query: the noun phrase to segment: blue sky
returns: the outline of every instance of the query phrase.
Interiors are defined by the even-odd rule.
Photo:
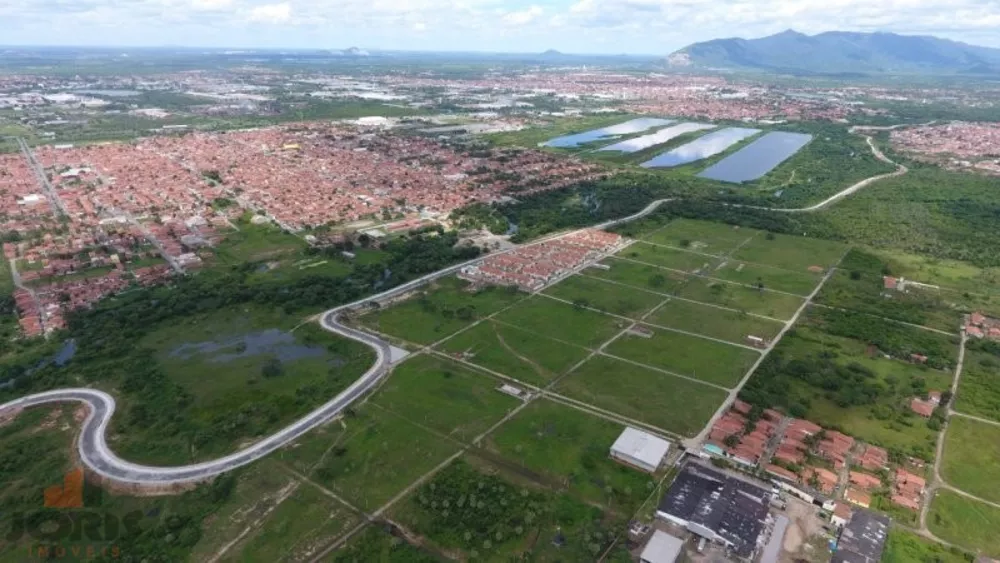
[[[538,52],[551,48],[566,52],[666,54],[695,41],[731,36],[758,37],[791,28],[807,33],[831,30],[888,31],[911,34],[929,34],[1000,48],[1000,0],[466,0],[0,0],[0,44],[77,45],[335,48],[351,47],[417,50],[456,50]]]

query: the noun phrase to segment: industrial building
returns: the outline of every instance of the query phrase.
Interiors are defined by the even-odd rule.
[[[770,491],[744,479],[728,475],[717,470],[694,462],[689,462],[682,470],[661,501],[657,511],[657,517],[680,526],[697,535],[725,546],[741,558],[749,559],[755,556],[762,542],[762,534],[769,518]]]
[[[627,426],[611,447],[610,456],[614,459],[626,464],[651,473],[656,471],[669,450],[670,445],[668,441],[648,433]]]
[[[663,531],[657,530],[654,533],[640,555],[640,563],[674,563],[679,556],[683,548],[684,542],[680,539]]]
[[[843,529],[834,554],[831,563],[878,563],[881,559],[890,526],[890,522],[887,517],[865,510],[856,510],[848,523]]]

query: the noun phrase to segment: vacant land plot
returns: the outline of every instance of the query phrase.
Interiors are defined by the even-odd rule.
[[[476,291],[469,291],[469,283],[454,277],[449,277],[437,281],[428,289],[403,302],[361,317],[361,322],[373,330],[411,342],[426,345],[442,339],[473,323],[477,319],[494,313],[526,296],[522,293],[491,286]]]
[[[1000,535],[996,534],[1000,527],[1000,509],[967,498],[946,490],[938,491],[932,502],[930,512],[927,519],[929,528],[936,536],[953,543],[995,557],[1000,557]]]
[[[650,324],[675,328],[737,343],[747,344],[747,336],[753,335],[769,341],[776,336],[783,326],[781,322],[751,315],[744,313],[679,299],[673,299],[662,306],[645,321]]]
[[[240,230],[227,233],[225,238],[213,249],[220,261],[229,264],[234,264],[252,261],[274,260],[285,256],[297,254],[308,245],[300,238],[284,232],[276,226],[270,225],[254,225],[247,221],[240,220]]]
[[[598,346],[608,340],[624,327],[627,322],[617,318],[540,296],[535,296],[516,305],[495,318],[499,321],[531,332],[591,348]]]
[[[637,319],[663,301],[663,297],[657,294],[627,287],[583,276],[575,275],[545,290],[544,294],[578,305],[595,308],[613,314]]]
[[[686,248],[709,254],[721,255],[726,254],[741,244],[756,236],[759,232],[752,229],[730,226],[726,224],[684,219],[679,219],[671,222],[664,228],[654,232],[643,238],[651,242],[664,244],[680,248]]]
[[[327,563],[358,563],[367,562],[390,563],[440,563],[440,558],[411,545],[400,537],[396,536],[374,524],[372,524],[337,550],[330,554],[328,558],[324,559]]]
[[[760,356],[759,351],[666,330],[647,327],[654,332],[651,338],[626,333],[606,348],[607,353],[616,356],[698,379],[726,387],[733,387]]]
[[[472,372],[460,364],[434,356],[418,355],[397,366],[388,380],[372,400],[377,405],[387,409],[412,422],[429,428],[463,442],[470,441],[500,419],[521,401],[495,390],[501,382],[489,376]]]
[[[981,498],[996,502],[1000,501],[1000,427],[954,415],[948,423],[944,453],[941,471],[943,479],[951,485]]]
[[[547,383],[586,357],[588,351],[583,348],[557,341],[504,324],[491,321],[486,321],[449,339],[440,346],[443,351],[460,356],[465,360],[524,382],[540,386]]]
[[[804,298],[786,294],[751,288],[740,285],[724,282],[718,282],[701,279],[693,279],[681,289],[678,295],[685,298],[706,303],[721,305],[733,309],[745,311],[782,320],[789,320],[804,302]]]
[[[637,242],[620,252],[617,257],[655,265],[685,272],[710,271],[722,260],[718,257],[700,253],[681,250],[659,245],[642,242]]]
[[[635,510],[656,483],[651,476],[613,461],[609,456],[609,449],[624,428],[620,425],[575,409],[545,400],[538,400],[527,407],[493,433],[487,443],[491,450],[565,488],[585,501],[595,502],[627,512]]]
[[[910,532],[894,526],[890,531],[881,563],[969,563],[965,553],[958,549],[948,548]]]
[[[480,560],[581,561],[594,560],[609,546],[626,520],[566,495],[527,483],[516,475],[506,473],[488,465],[457,460],[436,475],[393,509],[392,518],[427,539],[430,543],[462,560]],[[560,540],[556,546],[553,541],[557,536]]]
[[[238,547],[224,557],[222,561],[237,561],[254,560],[280,562],[310,561],[317,552],[358,524],[362,517],[334,499],[328,497],[311,485],[300,483],[290,495],[282,501]]]
[[[311,432],[292,445],[282,450],[281,459],[290,464],[297,470],[338,494],[362,510],[368,511],[375,510],[422,475],[461,449],[459,445],[421,428],[386,410],[370,406],[359,409],[343,419]]]
[[[816,239],[777,234],[756,237],[733,254],[733,258],[743,261],[774,266],[798,272],[806,272],[810,267],[817,266],[826,269],[836,264],[848,248],[840,243]]]
[[[650,265],[642,264],[628,260],[609,258],[600,263],[609,267],[606,270],[596,266],[585,269],[582,274],[628,285],[660,293],[672,293],[683,285],[689,279],[687,275]]]
[[[804,296],[808,296],[819,283],[823,276],[809,272],[797,272],[774,267],[731,260],[727,260],[712,270],[704,272],[706,276],[758,287],[762,286],[767,289],[791,293]]]
[[[697,433],[727,396],[724,391],[692,381],[671,376],[654,370],[643,368],[605,356],[596,356],[557,383],[556,390],[568,396],[623,415],[680,435],[691,436]]]
[[[955,403],[955,409],[967,414],[1000,421],[1000,358],[988,352],[972,348],[980,344],[971,341],[967,346],[967,350]]]
[[[154,463],[179,463],[196,459],[210,459],[230,452],[243,440],[275,430],[340,392],[373,364],[375,354],[366,346],[331,334],[310,323],[294,328],[301,320],[271,308],[246,306],[193,316],[155,328],[139,341],[139,346],[152,349],[156,361],[168,378],[189,393],[191,399],[184,417],[206,428],[195,446],[179,435],[155,440],[135,432],[123,434],[116,447],[121,454]]]

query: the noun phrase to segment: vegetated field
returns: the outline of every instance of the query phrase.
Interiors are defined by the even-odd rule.
[[[1000,501],[1000,427],[959,416],[952,416],[949,421],[946,433],[946,439],[941,470],[942,476],[948,484],[981,498],[996,502]]]
[[[557,383],[555,390],[570,397],[680,435],[691,436],[697,433],[726,397],[726,393],[719,389],[604,356],[598,354]]]
[[[289,254],[298,254],[307,247],[306,243],[301,239],[295,236],[284,232],[274,224],[254,225],[249,220],[249,215],[238,221],[239,230],[227,233],[224,239],[213,249],[216,256],[220,261],[229,264],[235,264],[267,260],[277,260]]]
[[[681,297],[711,304],[715,304],[733,309],[740,310],[781,320],[790,320],[806,300],[803,298],[786,294],[752,288],[736,284],[695,278],[690,280],[677,294]]]
[[[373,330],[414,343],[425,345],[438,341],[472,324],[476,319],[491,315],[525,297],[523,293],[504,288],[489,286],[474,292],[469,291],[469,283],[456,277],[446,277],[433,282],[431,287],[400,303],[360,316],[360,322]]]
[[[280,502],[271,512],[261,514],[274,505],[257,496],[251,503],[251,507],[258,508],[249,514],[240,514],[243,526],[231,540],[239,538],[239,542],[227,551],[223,561],[276,561],[289,562],[310,561],[316,553],[360,523],[362,517],[347,506],[329,497],[312,485],[305,483],[297,483],[290,486],[291,490],[285,489],[273,492],[272,502]],[[216,536],[221,531],[214,527],[206,537]],[[243,529],[251,529],[247,536],[238,538]],[[247,515],[263,519],[256,522],[248,520]]]
[[[959,412],[981,417],[1000,421],[1000,357],[980,348],[984,343],[969,341],[967,345],[967,349],[954,407]]]
[[[460,445],[414,424],[391,412],[368,404],[338,421],[312,431],[281,451],[279,459],[289,464],[298,471],[336,493],[362,510],[374,511],[421,476],[460,450]]]
[[[358,563],[367,562],[390,563],[439,563],[441,559],[410,544],[400,537],[396,536],[374,524],[370,524],[365,530],[349,540],[346,544],[329,555],[324,561],[328,563]]]
[[[138,342],[139,347],[153,349],[155,359],[170,380],[184,389],[190,396],[188,418],[207,429],[191,444],[169,436],[152,436],[132,430],[116,438],[116,451],[126,458],[156,463],[180,463],[211,458],[230,453],[246,440],[274,431],[332,397],[356,380],[374,361],[374,354],[367,346],[328,333],[312,322],[295,328],[301,320],[270,308],[246,305],[186,317],[155,328]],[[224,429],[214,428],[220,417],[243,412],[243,423]],[[143,416],[141,407],[130,412],[130,416]],[[129,412],[130,405],[125,400],[124,411]]]
[[[726,387],[733,387],[745,374],[750,367],[761,355],[758,351],[663,329],[648,327],[654,333],[651,338],[629,334],[623,335],[607,347],[607,353],[612,355]]]
[[[465,360],[515,379],[538,386],[544,385],[586,357],[588,351],[584,348],[553,340],[537,334],[524,331],[512,326],[488,320],[449,339],[439,346],[441,350],[461,357]]]
[[[840,269],[830,278],[817,297],[817,302],[832,306],[855,310],[950,332],[956,332],[961,318],[960,306],[955,299],[959,294],[950,291],[912,285],[905,286],[905,291],[886,289],[883,277],[893,270],[889,263],[870,253],[854,249],[845,258]]]
[[[1000,557],[1000,535],[996,534],[1000,527],[1000,509],[959,495],[949,490],[939,490],[933,499],[927,521],[930,531],[940,538],[950,542],[993,557]]]
[[[780,322],[735,311],[717,308],[712,306],[679,299],[672,299],[658,309],[646,319],[646,323],[680,329],[733,342],[745,344],[749,335],[757,336],[766,340],[771,340],[779,333],[784,324]]]
[[[564,489],[584,501],[595,502],[630,515],[646,497],[656,484],[652,476],[614,461],[609,457],[609,449],[624,428],[620,425],[569,407],[543,399],[535,401],[504,424],[487,439],[487,447],[522,467],[539,475],[558,489]]]
[[[886,359],[876,350],[872,352],[866,342],[829,334],[807,324],[802,324],[789,331],[757,370],[741,393],[743,400],[766,407],[779,407],[794,416],[815,421],[883,447],[927,460],[933,460],[936,434],[929,421],[918,416],[909,409],[910,400],[931,390],[949,390],[952,377],[950,369],[936,369],[897,359]],[[944,346],[952,346],[947,337],[921,332],[942,339]],[[916,330],[901,326],[902,331]]]
[[[617,257],[654,265],[661,266],[665,268],[687,272],[701,271],[706,272],[712,270],[720,261],[720,257],[647,243],[640,241],[629,246],[618,253]]]
[[[838,262],[848,248],[841,243],[811,238],[769,233],[765,236],[757,236],[734,253],[733,258],[743,261],[773,266],[797,272],[807,272],[809,267],[816,266],[826,269]]]
[[[462,442],[468,442],[498,421],[521,401],[496,390],[501,382],[485,374],[473,373],[470,369],[450,360],[423,354],[412,357],[397,367],[372,401],[376,405],[391,411],[411,422]]]
[[[606,270],[596,267],[591,267],[582,271],[582,275],[595,277],[644,289],[661,293],[671,293],[680,288],[688,279],[687,275],[654,266],[616,258],[609,258],[600,263],[610,267]]]
[[[757,230],[704,221],[685,219],[677,219],[670,222],[664,227],[645,236],[643,240],[715,255],[725,255],[746,241],[761,233]]]
[[[156,497],[133,497],[122,494],[112,494],[88,483],[83,486],[84,510],[92,514],[100,514],[102,521],[133,521],[138,529],[135,533],[116,535],[102,539],[104,533],[95,537],[84,531],[84,537],[59,539],[59,546],[66,548],[67,558],[71,560],[73,549],[82,554],[106,551],[107,558],[113,559],[113,551],[147,560],[187,561],[196,542],[205,541],[206,522],[223,506],[229,502],[236,480],[245,470],[239,470],[234,474],[224,475],[187,493]],[[3,462],[0,466],[0,502],[5,508],[0,514],[0,525],[6,532],[20,529],[14,519],[39,518],[54,522],[62,510],[42,507],[43,491],[49,486],[62,485],[65,473],[79,465],[72,457],[74,439],[80,423],[74,415],[78,405],[53,404],[25,410],[15,418],[0,427],[0,449],[3,453]],[[0,545],[0,561],[11,563],[50,558],[33,551],[41,545],[32,535],[11,533]]]
[[[596,347],[608,340],[623,328],[625,321],[614,317],[540,296],[535,296],[514,306],[495,317],[499,321],[531,332],[587,347]]]
[[[657,294],[610,283],[589,277],[574,275],[545,290],[544,294],[564,300],[577,305],[599,309],[605,312],[636,319],[640,318],[663,301],[663,297]]]
[[[808,296],[819,283],[823,276],[806,271],[792,271],[775,267],[732,260],[727,260],[712,270],[702,273],[706,276],[744,284],[757,286],[761,284],[767,289]]]
[[[898,527],[892,527],[890,531],[881,563],[968,563],[969,560],[966,553],[954,548],[949,548]]]
[[[416,490],[392,510],[392,518],[438,547],[465,559],[553,561],[576,561],[595,560],[611,543],[626,523],[627,519],[540,486],[514,473],[500,470],[483,463],[461,459],[454,462]],[[558,535],[564,540],[561,547],[554,545],[553,539]]]

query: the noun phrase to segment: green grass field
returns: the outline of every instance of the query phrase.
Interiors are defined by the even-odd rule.
[[[757,237],[734,253],[733,258],[743,261],[774,266],[797,272],[806,272],[810,266],[819,266],[826,269],[834,265],[847,250],[847,246],[836,242],[778,234]]]
[[[587,347],[595,347],[607,341],[619,331],[627,321],[543,297],[535,296],[518,304],[495,317],[499,321],[533,333]]]
[[[983,351],[967,349],[954,407],[957,411],[981,417],[1000,421],[1000,358]]]
[[[608,450],[623,430],[622,426],[572,408],[545,400],[539,400],[534,402],[498,429],[487,441],[487,447],[523,468],[535,472],[584,501],[595,502],[627,512],[634,511],[655,485],[652,477],[634,469],[626,467],[610,459]]]
[[[890,531],[882,558],[880,563],[968,563],[969,560],[961,550],[948,548],[898,527],[893,527]]]
[[[612,343],[606,350],[608,354],[612,355],[726,387],[732,387],[742,378],[753,363],[760,357],[760,352],[671,331],[650,327],[654,333],[651,339],[627,333]]]
[[[227,233],[223,241],[214,248],[215,255],[226,264],[236,264],[250,261],[275,260],[289,254],[297,254],[307,247],[305,241],[293,235],[284,232],[275,225],[254,225],[247,221],[240,221],[238,225],[239,230]]]
[[[315,554],[359,523],[362,517],[334,499],[328,497],[311,485],[301,482],[291,494],[278,505],[249,536],[241,540],[236,549],[230,551],[221,561],[244,561],[303,562],[310,561]]]
[[[586,349],[546,338],[537,334],[523,331],[512,326],[491,321],[486,321],[455,336],[441,345],[441,350],[453,354],[459,354],[467,361],[525,382],[539,386],[544,385],[583,359],[588,353]]]
[[[390,563],[439,563],[440,559],[432,554],[421,550],[376,525],[371,524],[365,530],[349,540],[344,546],[333,552],[322,561],[329,563],[363,563],[367,562]]]
[[[703,304],[677,299],[673,299],[658,309],[645,321],[650,324],[679,329],[741,344],[747,344],[746,336],[751,335],[770,340],[776,336],[783,326],[781,322],[723,309]]]
[[[638,319],[658,305],[664,299],[661,295],[618,285],[592,278],[578,275],[574,275],[545,290],[544,294],[577,304],[577,303],[617,315]]]
[[[360,408],[341,420],[312,431],[281,451],[277,457],[301,473],[341,496],[362,510],[370,511],[375,510],[425,473],[461,449],[459,445],[417,426],[386,410],[369,406]]]
[[[945,445],[941,469],[941,475],[948,484],[986,500],[1000,502],[1000,427],[959,416],[951,416],[947,428]]]
[[[699,431],[726,397],[725,391],[603,356],[596,356],[559,382],[554,390],[568,396],[646,423],[680,435],[693,436]]]
[[[765,288],[804,296],[808,296],[821,281],[823,276],[806,271],[802,272],[786,270],[769,266],[729,260],[710,271],[703,272],[706,276],[749,285],[755,285],[763,284]]]
[[[468,283],[454,276],[438,280],[428,289],[405,301],[386,308],[363,315],[359,321],[373,330],[414,343],[425,345],[436,342],[472,324],[476,319],[488,316],[524,298],[525,294],[498,287],[487,287],[475,292],[468,291]]]
[[[246,306],[225,309],[209,314],[192,315],[152,330],[137,343],[141,346],[152,349],[156,360],[170,380],[183,388],[192,396],[186,418],[206,427],[206,433],[197,444],[172,437],[153,440],[148,436],[131,432],[121,435],[115,449],[127,459],[145,459],[151,463],[175,463],[212,458],[229,453],[246,439],[275,430],[302,415],[348,386],[374,362],[374,354],[367,346],[335,336],[310,323],[294,328],[302,320],[267,307]],[[245,423],[229,436],[208,430],[241,413],[251,414],[263,403],[270,405],[266,416],[260,416],[255,424]]]
[[[661,266],[665,268],[687,272],[701,271],[706,272],[713,270],[721,261],[718,257],[651,244],[643,242],[637,242],[624,249],[615,256],[654,265]]]
[[[584,269],[582,274],[591,277],[595,277],[628,285],[633,287],[666,294],[672,293],[686,282],[689,277],[684,274],[670,271],[656,266],[641,264],[627,260],[609,258],[600,263],[610,267],[606,270],[595,267]]]
[[[722,282],[717,282],[701,279],[693,279],[681,289],[678,295],[685,298],[705,303],[719,305],[730,308],[782,320],[790,320],[798,308],[804,303],[806,299],[785,294],[759,290],[738,285]]]
[[[458,363],[442,358],[418,354],[396,367],[388,380],[372,400],[376,405],[392,411],[407,420],[463,442],[468,442],[487,429],[521,402],[496,390],[501,382],[487,375],[475,373]]]
[[[944,540],[993,557],[1000,557],[1000,534],[996,534],[1000,527],[1000,509],[966,498],[947,490],[937,491],[933,500],[927,519],[927,525],[934,534]]]
[[[726,224],[686,219],[678,219],[669,223],[663,228],[648,235],[643,239],[652,242],[680,248],[685,248],[709,254],[721,255],[726,254],[750,238],[756,236],[760,232],[753,229],[730,226]]]

